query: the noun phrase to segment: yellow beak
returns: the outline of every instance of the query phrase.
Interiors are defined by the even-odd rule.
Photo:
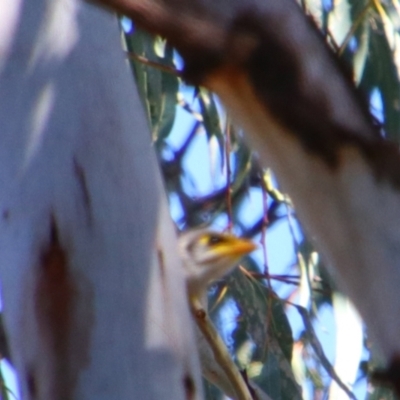
[[[253,251],[257,248],[257,245],[253,242],[247,239],[239,238],[235,236],[231,235],[227,235],[224,242],[217,245],[213,248],[218,255],[222,256],[226,256],[239,257],[249,253]]]

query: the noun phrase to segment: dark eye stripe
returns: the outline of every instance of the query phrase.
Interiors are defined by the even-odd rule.
[[[225,242],[225,240],[222,236],[216,235],[210,235],[208,239],[208,245],[214,245],[219,244]]]

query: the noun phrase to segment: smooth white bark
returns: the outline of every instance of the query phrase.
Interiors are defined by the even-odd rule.
[[[180,264],[176,251],[175,234],[168,212],[145,118],[121,49],[116,18],[94,7],[71,0],[42,0],[19,2],[8,0],[0,6],[0,25],[13,14],[12,34],[0,36],[0,269],[6,325],[24,399],[172,399],[199,398],[201,390]]]

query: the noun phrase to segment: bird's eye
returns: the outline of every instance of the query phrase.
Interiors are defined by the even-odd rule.
[[[218,235],[210,235],[208,239],[208,245],[212,245],[211,246],[219,244],[223,242],[224,242],[224,238]]]

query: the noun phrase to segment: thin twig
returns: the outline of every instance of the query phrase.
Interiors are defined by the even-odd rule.
[[[257,279],[268,279],[277,281],[292,285],[299,286],[299,282],[296,278],[292,278],[284,276],[270,274],[266,276],[265,274],[253,273],[251,273],[252,276]]]
[[[202,306],[199,300],[195,299],[191,299],[190,304],[192,313],[197,324],[197,325],[212,349],[216,361],[225,373],[236,393],[238,400],[254,400],[242,376],[227,350],[225,345]]]
[[[137,61],[143,64],[160,70],[171,74],[175,76],[181,77],[182,76],[182,72],[181,71],[177,69],[163,64],[158,62],[152,61],[145,57],[137,54],[136,53],[127,51],[126,54],[129,59]]]
[[[357,18],[352,25],[351,28],[345,37],[337,53],[339,57],[340,57],[346,48],[349,42],[358,28],[361,23],[365,18],[372,4],[370,0],[364,7]]]
[[[230,130],[231,125],[228,117],[226,123],[225,141],[225,145],[226,167],[226,189],[227,187],[226,194],[227,207],[228,227],[229,232],[233,227],[232,215],[232,199],[231,176],[231,166],[230,162],[231,146],[231,128]]]
[[[264,270],[264,274],[269,277],[269,271],[267,255],[266,242],[266,231],[269,224],[268,215],[268,196],[266,188],[263,180],[261,180],[261,187],[263,207],[262,227],[261,230],[261,238],[260,242],[261,242],[263,248]],[[272,288],[271,283],[267,278],[269,290]]]
[[[186,153],[186,151],[192,142],[198,132],[199,128],[200,128],[202,123],[201,122],[196,120],[188,136],[187,137],[179,150],[175,152],[174,157],[175,161],[177,161],[181,162],[183,157]]]
[[[270,274],[269,277],[270,279],[286,283],[291,285],[298,286],[300,285],[299,280],[301,275],[285,275],[287,274],[280,275]],[[252,272],[247,270],[239,265],[239,269],[247,276],[251,278],[263,280],[269,278],[262,273]],[[313,287],[311,287],[313,292],[328,296],[331,295],[331,291]],[[288,303],[288,304],[292,305],[292,302],[288,301],[284,299],[280,299],[283,301]]]
[[[204,123],[203,117],[200,113],[191,107],[189,103],[185,100],[183,96],[178,93],[178,104],[186,111],[193,116],[193,118],[200,122]]]

